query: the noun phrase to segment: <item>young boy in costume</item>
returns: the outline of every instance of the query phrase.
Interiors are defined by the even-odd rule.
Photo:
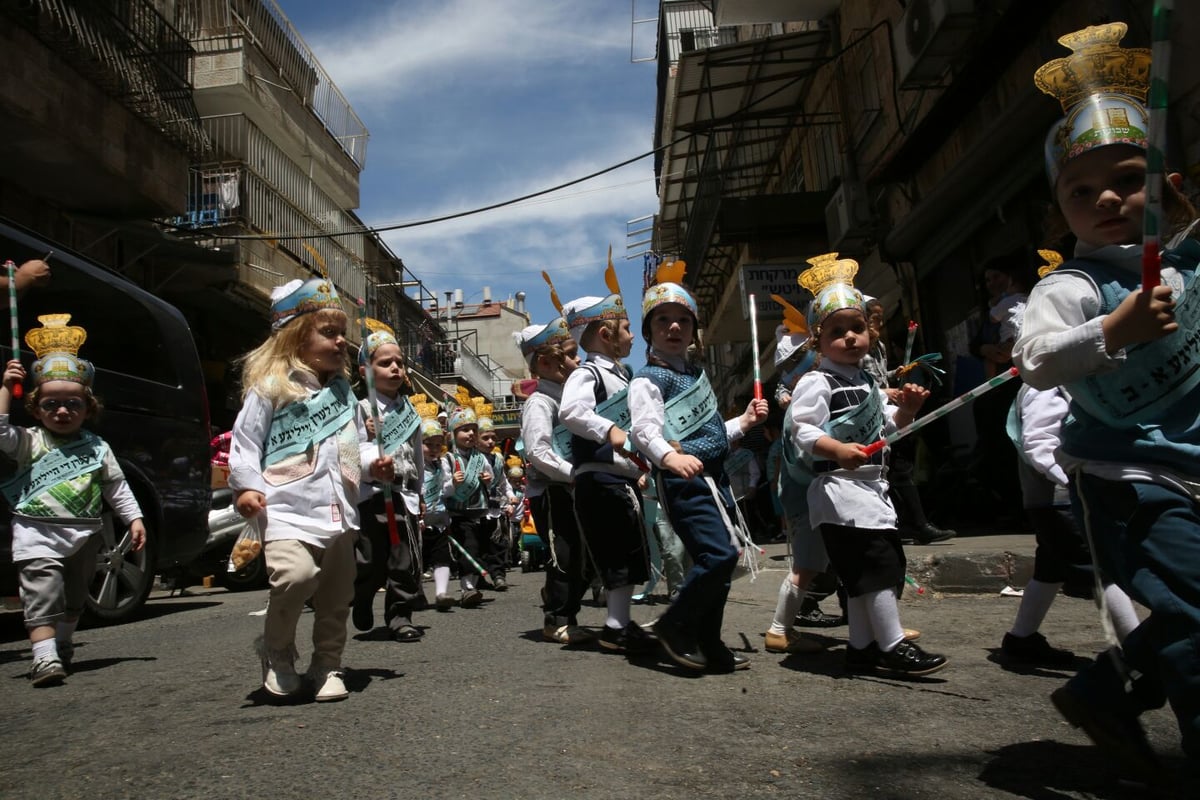
[[[642,469],[628,456],[628,409],[626,393],[630,376],[620,360],[630,354],[633,337],[610,258],[606,278],[611,294],[605,297],[584,297],[563,306],[571,336],[588,354],[588,361],[570,374],[564,386],[559,418],[571,436],[572,465],[575,482],[574,509],[606,593],[607,616],[599,645],[610,652],[637,653],[654,649],[653,640],[631,618],[631,603],[635,588],[646,583],[649,573],[639,485]]]
[[[547,324],[529,326],[514,336],[538,387],[523,404],[521,414],[521,435],[528,463],[526,495],[537,534],[551,555],[546,567],[543,594],[543,639],[565,645],[579,645],[596,640],[592,632],[579,626],[578,617],[582,598],[588,587],[584,579],[585,551],[573,505],[572,486],[572,464],[556,451],[553,445],[554,430],[557,426],[564,383],[579,365],[578,346],[571,336],[564,319],[559,316]]]
[[[814,266],[800,275],[800,283],[813,294],[807,322],[821,359],[818,366],[800,378],[794,390],[788,418],[796,447],[806,455],[813,477],[807,494],[811,526],[819,531],[830,559],[847,592],[849,639],[846,661],[849,671],[888,672],[901,676],[927,675],[944,668],[944,656],[928,654],[905,636],[898,613],[897,592],[905,577],[905,560],[884,475],[884,451],[869,456],[864,448],[887,432],[910,423],[930,392],[911,383],[901,388],[897,406],[889,403],[886,393],[859,366],[870,345],[863,297],[853,285],[858,263],[831,253],[808,260]]]
[[[400,540],[391,544],[383,492],[376,484],[365,487],[360,505],[362,524],[360,548],[366,562],[358,565],[352,616],[355,627],[363,631],[372,630],[374,623],[373,604],[379,588],[385,588],[384,621],[392,638],[399,642],[418,641],[424,632],[413,624],[412,612],[425,601],[421,588],[421,553],[418,527],[421,499],[420,489],[424,468],[420,429],[421,418],[404,393],[410,388],[401,349],[391,328],[376,320],[367,320],[371,332],[362,346],[359,371],[373,370],[381,430],[376,430],[369,397],[359,401],[359,412],[371,442],[382,440],[383,451],[394,459],[396,479],[393,484],[395,522]]]
[[[1181,731],[1182,747],[1194,772],[1200,772],[1200,424],[1200,371],[1186,368],[1200,332],[1200,293],[1195,282],[1200,246],[1195,237],[1195,212],[1177,191],[1178,174],[1164,181],[1163,248],[1158,286],[1142,287],[1141,262],[1148,147],[1146,97],[1151,51],[1119,47],[1127,26],[1113,23],[1081,30],[1059,39],[1072,53],[1044,64],[1034,76],[1039,89],[1058,98],[1066,115],[1046,136],[1046,170],[1061,219],[1076,238],[1074,257],[1037,282],[1030,295],[1012,357],[1025,381],[1039,390],[1063,386],[1072,397],[1058,458],[1077,491],[1076,509],[1102,571],[1151,612],[1117,649],[1107,652],[1050,696],[1059,711],[1135,778],[1158,783],[1164,774],[1140,727],[1138,715],[1169,700]]]
[[[698,343],[698,304],[681,284],[684,262],[675,261],[658,268],[656,283],[647,288],[643,300],[642,333],[648,344],[647,366],[638,372],[629,389],[634,444],[659,467],[656,478],[661,506],[684,545],[693,563],[674,602],[653,627],[668,656],[685,669],[725,672],[749,668],[749,659],[728,649],[721,636],[725,606],[741,545],[750,539],[744,528],[739,538],[740,517],[724,466],[731,444],[767,417],[768,401],[751,399],[743,415],[723,421],[705,371],[688,361],[689,348]]]
[[[133,553],[144,548],[146,535],[142,512],[108,443],[81,427],[100,410],[91,388],[96,370],[77,354],[87,335],[82,327],[68,325],[70,314],[40,315],[41,327],[26,332],[25,340],[38,357],[31,368],[35,387],[27,395],[24,405],[39,427],[25,428],[11,425],[8,418],[13,387],[23,382],[26,372],[17,358],[7,363],[0,392],[0,451],[17,462],[17,475],[0,484],[0,488],[12,507],[12,558],[19,571],[20,593],[33,656],[29,677],[34,688],[61,684],[71,669],[74,652],[73,636],[85,604],[100,545],[102,501],[107,501],[121,521],[129,527]]]

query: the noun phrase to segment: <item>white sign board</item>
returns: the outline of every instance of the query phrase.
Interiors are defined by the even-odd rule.
[[[807,291],[798,285],[797,279],[799,274],[810,266],[806,264],[745,264],[739,273],[739,283],[741,291],[743,318],[748,320],[749,314],[748,294],[756,295],[757,314],[760,320],[782,320],[782,307],[771,299],[772,294],[779,295],[803,312],[812,296]]]

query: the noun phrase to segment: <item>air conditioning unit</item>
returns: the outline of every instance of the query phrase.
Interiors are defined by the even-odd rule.
[[[873,234],[873,224],[864,186],[859,181],[843,181],[834,192],[825,209],[825,217],[830,249],[837,251],[853,251],[862,246]]]
[[[975,0],[910,0],[893,33],[893,42],[896,61],[896,76],[901,89],[937,84],[951,63],[969,41],[975,26]]]

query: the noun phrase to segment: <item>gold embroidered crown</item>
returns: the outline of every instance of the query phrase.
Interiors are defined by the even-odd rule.
[[[66,353],[77,356],[80,348],[87,338],[87,331],[83,327],[67,325],[72,315],[63,313],[38,316],[38,320],[44,327],[29,330],[25,335],[25,340],[39,358],[51,353]]]
[[[814,295],[820,294],[826,287],[836,284],[846,284],[852,286],[859,267],[858,263],[851,259],[838,259],[838,253],[834,252],[813,257],[806,261],[814,266],[800,274],[798,280],[801,286],[809,291]]]
[[[1145,102],[1148,88],[1151,59],[1151,50],[1146,48],[1123,48],[1118,44],[1127,32],[1127,25],[1121,21],[1092,27],[1064,35],[1057,41],[1072,51],[1071,55],[1049,61],[1037,70],[1034,77],[1035,84],[1045,93],[1059,100],[1065,113],[1087,96],[1101,92],[1124,94]]]

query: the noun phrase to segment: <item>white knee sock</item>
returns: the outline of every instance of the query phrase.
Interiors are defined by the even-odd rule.
[[[847,598],[847,613],[848,637],[850,646],[860,650],[866,648],[874,639],[866,596]]]
[[[769,632],[774,634],[783,635],[793,628],[795,618],[807,593],[802,591],[792,581],[791,575],[789,574],[784,577],[779,590],[776,608]]]
[[[449,580],[450,576],[450,568],[447,566],[441,566],[433,568],[433,575],[435,586],[435,594],[439,595],[448,593]]]
[[[607,612],[606,627],[623,630],[631,621],[630,610],[634,587],[630,585],[607,590],[606,597]]]
[[[1109,584],[1104,590],[1105,601],[1118,639],[1122,643],[1128,634],[1138,626],[1140,622],[1130,598],[1124,591],[1114,584]]]
[[[47,639],[32,643],[32,656],[35,663],[42,660],[54,659],[58,658],[57,644],[54,638]]]
[[[1010,634],[1015,637],[1023,638],[1037,632],[1063,584],[1061,582],[1049,583],[1033,579],[1026,585]]]
[[[60,621],[56,623],[56,632],[55,639],[60,645],[66,643],[71,643],[79,621],[79,619],[69,621]]]
[[[881,652],[890,651],[903,640],[903,630],[901,626],[898,611],[898,606],[894,589],[890,588],[866,594],[863,599],[866,603],[874,638]]]

